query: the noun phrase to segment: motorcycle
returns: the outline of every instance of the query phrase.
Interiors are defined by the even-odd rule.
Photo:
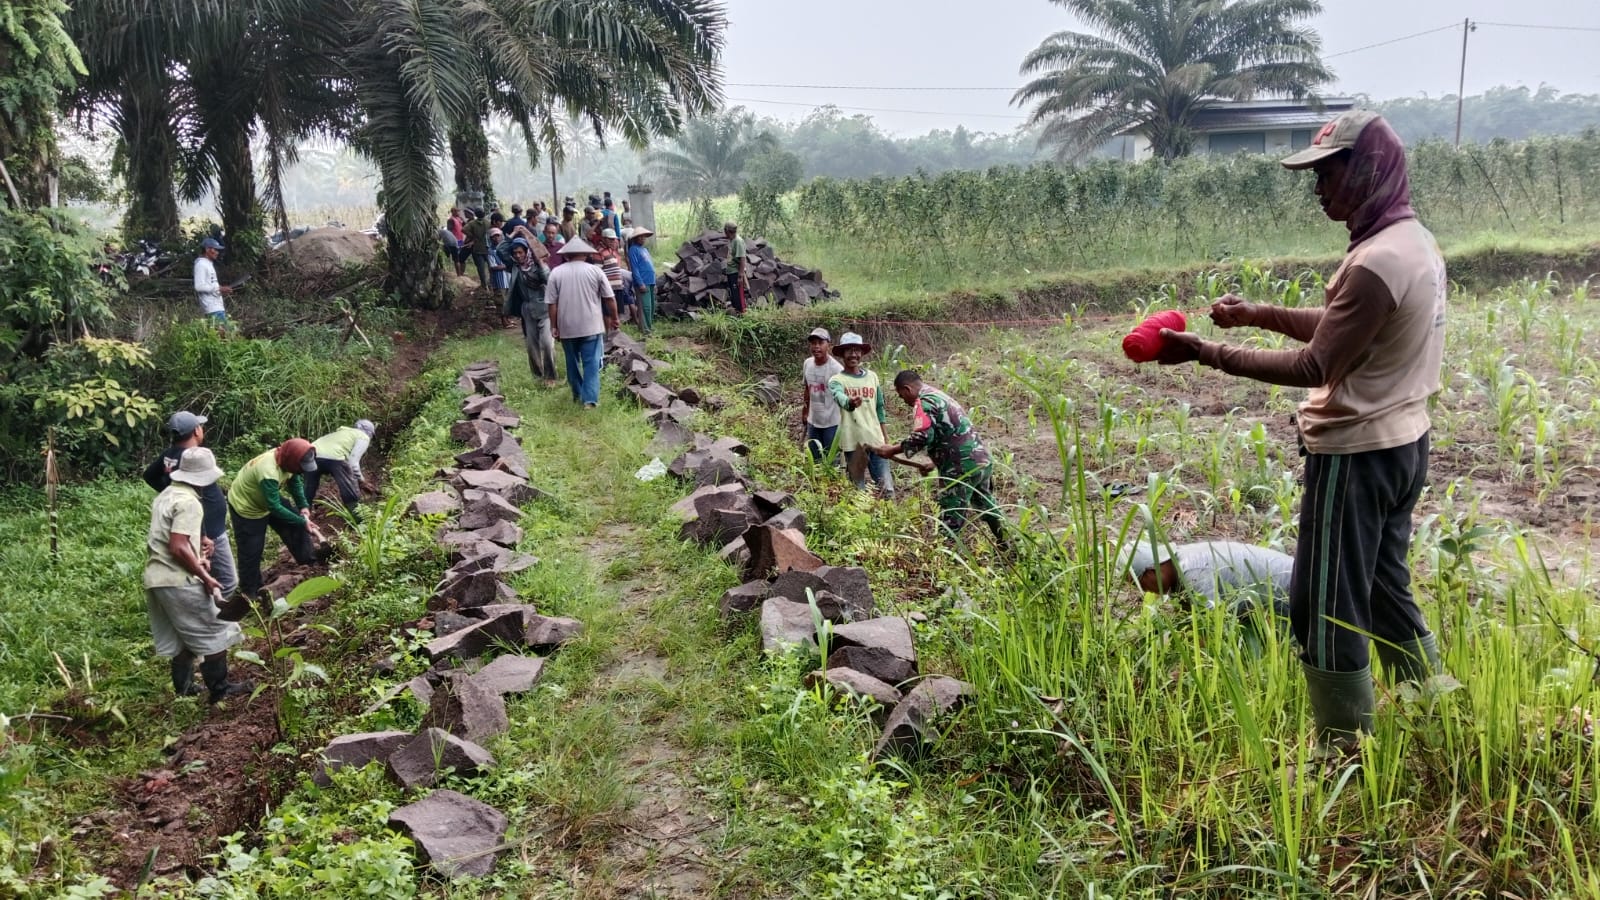
[[[148,239],[141,239],[136,242],[136,249],[117,255],[116,260],[126,276],[153,277],[165,274],[176,263],[176,255],[163,252],[159,244]]]

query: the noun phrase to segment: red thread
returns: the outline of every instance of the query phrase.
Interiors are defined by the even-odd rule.
[[[1170,329],[1174,331],[1185,331],[1187,326],[1186,318],[1181,311],[1171,310],[1155,314],[1147,318],[1137,326],[1123,339],[1122,346],[1123,351],[1128,358],[1138,364],[1157,360],[1163,348],[1163,340],[1160,333],[1162,329]]]

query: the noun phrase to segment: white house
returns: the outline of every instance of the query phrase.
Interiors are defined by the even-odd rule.
[[[1196,153],[1224,154],[1246,152],[1281,156],[1310,145],[1317,131],[1330,120],[1356,106],[1353,98],[1324,98],[1316,110],[1305,102],[1285,99],[1232,102],[1220,102],[1197,113],[1191,125],[1199,134],[1195,149]],[[1125,133],[1121,158],[1132,161],[1149,159],[1152,155],[1149,139],[1137,134]]]

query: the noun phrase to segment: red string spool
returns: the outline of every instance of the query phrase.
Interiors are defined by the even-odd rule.
[[[1123,339],[1122,348],[1125,355],[1136,364],[1157,361],[1163,348],[1163,341],[1160,333],[1162,329],[1170,329],[1174,331],[1185,331],[1187,326],[1186,316],[1180,311],[1168,310],[1150,316],[1138,325]]]

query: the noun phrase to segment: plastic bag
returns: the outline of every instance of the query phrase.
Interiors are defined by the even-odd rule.
[[[658,456],[635,473],[635,478],[642,482],[649,482],[657,479],[667,474],[667,467]]]

